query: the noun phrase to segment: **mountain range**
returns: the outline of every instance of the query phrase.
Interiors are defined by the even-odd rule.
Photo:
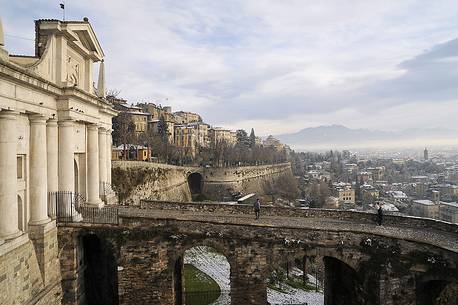
[[[355,148],[388,147],[427,146],[433,144],[458,144],[458,131],[444,128],[415,128],[396,131],[388,131],[364,129],[353,129],[340,125],[327,125],[322,126],[306,128],[294,133],[275,135],[280,141],[289,145],[296,149],[304,149]]]

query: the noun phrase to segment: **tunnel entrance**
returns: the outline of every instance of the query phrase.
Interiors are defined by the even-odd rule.
[[[192,173],[187,177],[188,184],[192,197],[203,194],[202,193],[202,182],[203,178],[201,174],[199,173]]]
[[[86,298],[86,304],[91,305],[98,305],[102,304],[109,305],[115,305],[119,304],[118,298],[117,265],[114,255],[102,242],[95,234],[83,236],[82,239],[85,269],[84,274],[84,283]]]

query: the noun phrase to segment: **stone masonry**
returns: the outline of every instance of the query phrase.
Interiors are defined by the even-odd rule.
[[[277,180],[288,176],[292,177],[291,167],[289,163],[270,165],[227,168],[214,168],[184,167],[136,161],[114,161],[113,166],[112,182],[119,195],[120,202],[130,205],[138,205],[142,199],[157,200],[168,200],[177,202],[188,202],[192,200],[190,189],[188,183],[188,177],[193,173],[199,173],[202,177],[202,192],[207,198],[219,200],[236,192],[265,194],[268,186],[274,184]]]
[[[269,215],[264,214],[260,221],[254,221],[251,214],[244,214],[245,207],[224,205],[206,207],[202,204],[189,204],[191,208],[181,209],[180,203],[172,210],[172,203],[163,203],[168,209],[145,206],[138,208],[124,208],[119,211],[118,224],[111,225],[76,223],[59,227],[59,242],[62,246],[61,264],[68,283],[64,291],[65,304],[84,304],[78,301],[85,297],[83,276],[78,276],[84,269],[77,258],[86,250],[80,245],[63,246],[89,237],[96,238],[114,254],[112,266],[117,266],[111,283],[116,283],[120,304],[181,304],[181,269],[180,261],[186,250],[198,245],[210,246],[226,256],[231,267],[231,304],[266,304],[266,278],[275,268],[297,258],[314,257],[325,260],[325,284],[326,305],[342,304],[387,305],[397,305],[456,304],[456,286],[458,282],[458,247],[456,236],[458,228],[445,223],[409,217],[388,217],[386,226],[375,226],[372,214],[319,210],[282,209],[270,208]],[[421,302],[421,292],[425,289],[433,292],[435,303]],[[343,303],[336,302],[343,299],[348,301]],[[432,236],[421,235],[426,232]]]

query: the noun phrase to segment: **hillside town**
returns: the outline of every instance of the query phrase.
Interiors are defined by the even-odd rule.
[[[431,218],[458,223],[458,159],[456,155],[448,156],[441,154],[431,155],[426,147],[422,153],[422,158],[362,158],[348,151],[339,152],[333,151],[324,154],[312,153],[299,153],[295,155],[295,168],[297,177],[300,181],[302,196],[300,203],[305,206],[352,210],[373,210],[376,204],[380,204],[386,214],[405,214],[414,216]]]
[[[291,149],[271,135],[263,139],[255,135],[254,128],[249,134],[243,129],[233,130],[204,123],[202,116],[196,113],[184,111],[172,112],[172,106],[163,106],[157,103],[139,103],[135,105],[129,104],[127,100],[118,98],[109,94],[106,99],[113,103],[115,109],[119,111],[118,116],[113,119],[113,149],[112,160],[126,160],[149,161],[181,165],[186,164],[198,165],[231,166],[280,163],[287,160]]]

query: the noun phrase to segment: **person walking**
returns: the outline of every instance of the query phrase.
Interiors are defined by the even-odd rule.
[[[383,212],[382,207],[379,203],[376,204],[377,212],[377,222],[379,226],[382,225],[383,216]]]
[[[256,202],[254,204],[255,217],[256,220],[259,219],[260,215],[260,211],[261,203],[259,198],[257,198]]]

